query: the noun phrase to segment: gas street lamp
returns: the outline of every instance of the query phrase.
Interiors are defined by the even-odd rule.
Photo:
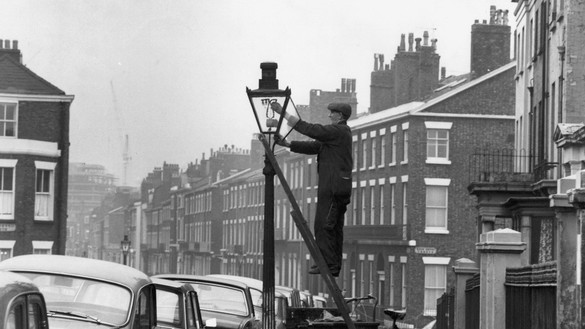
[[[126,265],[127,265],[127,257],[130,249],[131,243],[130,239],[129,241],[127,235],[124,235],[124,239],[120,242],[120,248],[122,252],[123,256],[123,264]]]
[[[268,138],[268,144],[272,135],[280,134],[283,120],[288,107],[292,102],[290,96],[291,92],[288,87],[284,90],[279,89],[276,75],[277,63],[271,62],[265,62],[260,65],[262,72],[262,77],[259,81],[259,88],[254,90],[246,89],[247,93],[260,133],[259,138],[264,139]],[[275,171],[267,155],[266,149],[263,173],[265,177],[265,196],[263,256],[263,301],[262,305],[263,311],[263,329],[274,329],[275,323],[275,286],[274,269],[275,265],[274,248],[274,181]],[[282,104],[282,110],[280,114],[273,111],[270,105],[275,102]]]

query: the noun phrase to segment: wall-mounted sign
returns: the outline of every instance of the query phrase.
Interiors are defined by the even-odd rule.
[[[437,250],[436,248],[432,247],[415,247],[415,250],[414,250],[416,254],[436,254]]]

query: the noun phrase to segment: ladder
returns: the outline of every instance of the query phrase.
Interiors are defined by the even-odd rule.
[[[320,273],[326,284],[337,306],[339,312],[342,316],[348,328],[349,329],[356,329],[354,323],[351,319],[343,297],[340,290],[325,261],[318,247],[306,220],[305,220],[293,194],[275,157],[266,138],[263,134],[259,134],[259,139],[262,143],[265,149],[265,153],[281,183],[281,185],[288,198],[292,208],[291,215],[307,246],[320,271]]]

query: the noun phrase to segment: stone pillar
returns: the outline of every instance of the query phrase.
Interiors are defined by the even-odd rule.
[[[466,297],[465,293],[466,283],[473,275],[479,272],[475,262],[466,258],[462,258],[455,261],[455,266],[453,266],[453,270],[455,273],[455,285],[454,308],[455,306],[454,315],[454,329],[465,329],[465,319]]]
[[[556,242],[557,262],[557,328],[580,328],[581,318],[581,295],[580,268],[578,268],[581,256],[578,252],[579,248],[578,244],[581,231],[578,214],[581,210],[576,211],[557,211],[557,237]]]
[[[520,254],[526,249],[526,245],[521,240],[521,233],[510,229],[499,229],[481,235],[477,248],[480,253],[480,320],[480,329],[498,329],[505,328],[505,314],[506,310],[505,291],[505,282],[506,268],[513,267],[518,267],[522,264]]]
[[[521,218],[521,225],[520,232],[522,237],[522,241],[526,242],[526,248],[529,252],[521,253],[521,266],[526,266],[530,264],[531,253],[532,227],[532,221],[530,216],[522,215]]]

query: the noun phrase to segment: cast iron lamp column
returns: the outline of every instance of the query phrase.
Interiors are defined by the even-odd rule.
[[[282,90],[278,89],[278,81],[276,78],[277,63],[269,62],[265,62],[260,65],[262,72],[262,77],[259,81],[259,88],[255,90],[251,90],[247,87],[247,93],[261,134],[259,138],[264,139],[268,136],[268,143],[271,144],[270,137],[279,133],[290,97],[290,89]],[[262,303],[263,315],[262,320],[264,329],[275,329],[275,277],[274,234],[274,176],[277,174],[268,157],[268,150],[265,150],[265,156],[263,173],[265,176],[265,203],[263,228],[264,232],[263,251],[263,274],[262,278],[263,284],[263,305]],[[279,102],[282,106],[282,110],[280,114],[275,113],[269,105],[274,102]],[[258,111],[262,111],[261,116],[266,115],[260,119]],[[278,115],[278,119],[274,117]]]
[[[124,235],[124,239],[122,240],[120,244],[121,250],[123,254],[123,264],[126,265],[127,265],[127,258],[129,251],[131,243],[130,239],[129,241],[127,235]]]

